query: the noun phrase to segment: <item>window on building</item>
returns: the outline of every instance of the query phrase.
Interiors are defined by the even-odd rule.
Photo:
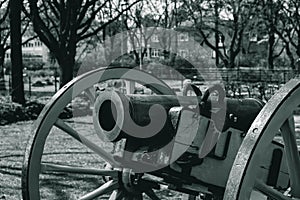
[[[157,34],[153,34],[151,38],[152,40],[152,42],[159,42],[159,38]]]
[[[189,54],[188,50],[184,49],[180,50],[179,51],[179,55],[184,58],[188,57],[188,52]]]
[[[179,41],[188,41],[189,40],[189,36],[188,33],[180,33],[179,36]]]
[[[42,42],[38,41],[36,42],[36,46],[42,46]]]
[[[211,54],[213,59],[217,58],[216,57],[216,53],[213,49]]]
[[[255,33],[251,33],[249,34],[250,42],[257,42],[258,40],[257,34]]]
[[[152,57],[159,57],[159,49],[152,49],[151,54]]]

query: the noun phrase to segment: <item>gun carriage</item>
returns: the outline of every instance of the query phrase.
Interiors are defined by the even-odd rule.
[[[45,107],[35,124],[26,149],[22,174],[22,193],[25,200],[57,198],[82,199],[166,199],[170,193],[161,192],[160,189],[175,191],[181,196],[169,197],[182,199],[186,194],[189,199],[223,199],[227,200],[240,199],[282,199],[287,200],[300,199],[300,162],[296,136],[298,132],[295,121],[300,102],[300,79],[293,79],[284,86],[265,104],[255,99],[236,99],[226,98],[223,88],[218,85],[212,86],[201,96],[176,96],[168,85],[149,74],[138,70],[125,68],[110,68],[96,70],[76,78],[60,90]],[[73,99],[83,93],[87,94],[90,98],[93,115],[91,122],[86,122],[91,128],[82,130],[72,124],[77,120],[62,120],[59,115]],[[94,84],[120,78],[136,82],[149,88],[156,94],[152,95],[126,95],[116,91],[94,92]],[[75,143],[80,146],[79,150],[86,148],[86,152],[79,151]],[[66,174],[73,178],[71,183]],[[60,186],[67,186],[63,191]],[[62,149],[63,153],[54,150]],[[74,180],[79,182],[74,185]],[[53,133],[58,130],[62,132]],[[65,181],[65,185],[60,183]],[[71,192],[67,193],[68,188]]]

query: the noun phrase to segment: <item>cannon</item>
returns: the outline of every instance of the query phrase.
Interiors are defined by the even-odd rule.
[[[43,110],[35,123],[25,151],[22,173],[22,191],[23,199],[169,199],[222,199],[227,200],[268,199],[285,200],[300,199],[300,163],[297,137],[299,133],[298,118],[300,101],[300,79],[292,79],[285,85],[266,103],[253,99],[234,99],[225,97],[223,88],[219,85],[212,86],[201,96],[177,96],[169,86],[152,75],[142,71],[123,67],[99,69],[77,77],[57,92]],[[95,85],[114,79],[122,79],[140,84],[152,90],[154,95],[132,95],[113,90],[95,92]],[[82,94],[88,95],[92,116],[79,117],[80,111],[73,110],[73,118],[63,119],[61,113],[72,105],[75,99]]]

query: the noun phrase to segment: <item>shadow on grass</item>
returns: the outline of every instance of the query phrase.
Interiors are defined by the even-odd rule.
[[[9,175],[17,177],[21,177],[21,172],[22,168],[20,167],[3,166],[0,166],[0,174],[7,175]]]
[[[51,179],[50,177],[45,178],[40,181],[40,189],[45,199],[74,199],[75,194],[76,195],[82,195],[86,194],[91,191],[95,188],[98,188],[103,182],[99,180],[99,177],[92,177],[84,175],[78,176],[80,175],[73,175],[62,173],[55,173],[48,174],[48,173],[44,175],[48,176],[51,175]]]

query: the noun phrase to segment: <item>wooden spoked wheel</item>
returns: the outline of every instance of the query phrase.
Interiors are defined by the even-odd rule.
[[[299,145],[299,116],[300,94],[300,79],[292,79],[277,92],[268,102],[263,108],[251,126],[240,148],[230,173],[225,192],[224,199],[229,200],[257,199],[288,200],[300,199],[300,166],[299,151],[297,145]],[[261,166],[268,159],[266,156],[270,146],[276,140],[281,144],[283,151],[282,162],[279,167],[286,168],[286,173],[283,174],[287,180],[285,186],[277,187],[276,185],[281,181],[279,176],[276,184],[272,186],[261,176],[263,170]],[[282,173],[281,169],[277,170]]]
[[[36,121],[26,149],[22,174],[22,191],[23,199],[27,200],[48,199],[93,199],[97,198],[104,199],[143,199],[142,194],[146,194],[151,199],[159,199],[152,189],[157,188],[157,182],[150,180],[145,180],[138,174],[132,173],[130,169],[118,168],[119,164],[110,153],[112,147],[111,143],[101,141],[94,131],[92,117],[74,117],[66,120],[59,117],[66,106],[71,104],[76,97],[84,92],[88,93],[92,99],[94,85],[111,79],[122,79],[134,81],[147,86],[152,90],[159,94],[174,95],[173,91],[164,83],[160,81],[151,75],[138,70],[126,68],[108,68],[93,71],[74,79],[60,90],[45,107]],[[76,116],[76,111],[72,114]]]

